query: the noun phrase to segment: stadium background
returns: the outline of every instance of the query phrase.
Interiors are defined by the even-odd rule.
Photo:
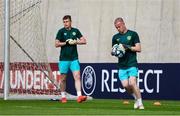
[[[134,30],[138,32],[141,40],[142,46],[142,53],[138,54],[138,58],[140,63],[180,63],[180,38],[180,6],[179,8],[180,2],[179,0],[119,0],[44,0],[42,6],[43,8],[41,13],[42,17],[43,37],[46,38],[47,46],[47,51],[49,62],[57,62],[59,54],[59,49],[54,48],[54,40],[56,36],[57,30],[63,26],[62,19],[64,15],[68,14],[72,15],[73,26],[79,28],[83,34],[87,39],[88,44],[85,46],[79,46],[80,61],[83,63],[96,63],[109,62],[113,62],[117,60],[110,56],[111,44],[111,39],[113,35],[117,32],[114,27],[113,22],[115,18],[119,17],[123,17],[125,21],[128,28]],[[1,35],[0,48],[0,61],[4,60],[3,59],[3,40]]]
[[[113,34],[117,33],[114,27],[113,23],[115,18],[119,17],[123,17],[125,21],[128,28],[134,30],[138,32],[141,40],[142,46],[142,52],[138,56],[140,63],[165,63],[169,62],[178,63],[180,62],[180,26],[180,1],[178,0],[119,0],[50,0],[45,2],[43,13],[43,18],[45,26],[44,35],[47,41],[47,47],[48,57],[50,62],[56,62],[59,54],[59,49],[54,49],[54,39],[59,28],[63,27],[62,18],[64,15],[68,14],[72,15],[73,26],[79,28],[83,34],[87,39],[88,44],[85,46],[78,46],[79,51],[80,61],[84,63],[92,63],[113,62],[117,60],[110,56],[111,44],[110,45]]]
[[[150,77],[154,77],[155,70],[162,70],[163,80],[159,80],[163,83],[160,86],[160,95],[156,93],[151,96],[145,93],[146,98],[156,99],[154,98],[175,99],[180,99],[177,88],[176,82],[179,82],[178,74],[180,59],[180,38],[180,6],[179,8],[180,2],[179,0],[151,0],[147,1],[143,0],[47,0],[42,2],[42,7],[41,11],[42,19],[42,26],[43,36],[46,40],[46,44],[48,60],[51,63],[57,64],[59,55],[59,47],[58,49],[54,47],[54,42],[56,35],[57,31],[63,26],[62,19],[63,15],[69,14],[72,16],[73,26],[79,28],[82,33],[87,39],[88,44],[84,46],[78,46],[79,54],[79,58],[82,64],[82,67],[89,65],[96,67],[95,70],[100,71],[96,73],[100,80],[97,82],[101,82],[103,77],[101,68],[108,70],[108,74],[112,75],[112,69],[116,68],[114,64],[118,60],[110,55],[111,47],[111,41],[113,34],[118,33],[114,27],[113,23],[115,18],[119,17],[123,17],[125,21],[128,28],[134,30],[138,32],[141,40],[142,48],[142,52],[138,56],[139,63],[141,63],[140,67],[143,71],[143,78],[146,74],[144,73],[151,70],[149,79],[150,83],[148,84],[151,90],[155,85],[156,81]],[[0,62],[3,62],[3,40],[1,35],[0,48]],[[107,90],[104,96],[108,97],[108,95],[115,94],[113,92],[110,94]],[[125,94],[118,95],[114,97],[120,97]],[[167,88],[169,93],[171,94],[167,94]],[[105,75],[104,79],[108,77]],[[98,90],[96,95],[95,92],[95,97],[98,93]],[[100,90],[100,87],[97,89]],[[156,65],[160,63],[160,65]]]

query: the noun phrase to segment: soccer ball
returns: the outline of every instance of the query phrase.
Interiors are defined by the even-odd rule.
[[[116,44],[112,47],[112,50],[111,54],[119,58],[122,58],[125,54],[125,49],[122,44],[118,44],[120,45]]]

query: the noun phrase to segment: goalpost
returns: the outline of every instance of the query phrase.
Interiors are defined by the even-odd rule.
[[[4,65],[2,60],[0,63],[0,93],[2,97],[2,93],[5,100],[10,99],[59,99],[60,97],[59,83],[58,74],[52,70],[52,68],[48,62],[46,51],[45,39],[43,37],[42,30],[41,9],[43,0],[0,0],[0,31],[2,34],[4,38]],[[76,97],[71,95],[67,95],[68,99],[75,99]],[[4,30],[4,36],[3,32]],[[4,85],[4,90],[3,88]]]
[[[4,67],[5,71],[4,69],[5,74],[4,83],[4,100],[8,100],[7,99],[9,92],[9,83],[8,85],[9,81],[9,43],[10,27],[9,23],[10,21],[9,22],[10,15],[9,17],[10,13],[10,7],[9,9],[10,5],[10,1],[8,0],[7,0],[3,3],[5,3],[5,7],[4,11],[6,12],[5,14],[5,18],[3,19],[5,19],[4,23],[5,21],[5,25],[4,28],[5,26],[4,37]]]

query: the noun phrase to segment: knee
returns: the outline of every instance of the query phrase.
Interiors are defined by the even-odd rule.
[[[130,82],[129,85],[131,88],[134,88],[138,85],[134,82]]]
[[[128,84],[124,84],[123,86],[126,90],[127,88],[128,90],[129,86]]]
[[[80,74],[75,74],[74,77],[75,80],[80,80]]]

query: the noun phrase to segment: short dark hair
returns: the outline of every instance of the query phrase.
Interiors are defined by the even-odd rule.
[[[63,20],[69,19],[71,22],[71,16],[69,15],[65,15],[63,18]]]

